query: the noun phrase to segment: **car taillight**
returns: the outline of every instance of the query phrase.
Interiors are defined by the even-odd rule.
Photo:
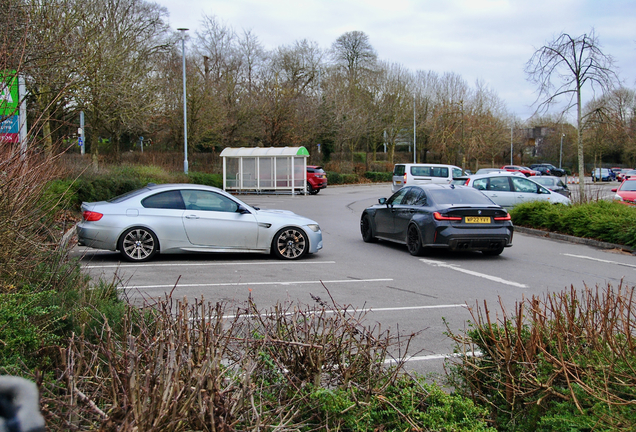
[[[85,211],[82,213],[84,221],[99,221],[103,216],[103,214],[97,212],[89,211]]]
[[[494,220],[497,221],[506,221],[511,220],[511,218],[510,214],[506,214],[506,216],[496,217],[494,217]]]
[[[444,220],[461,221],[462,219],[462,217],[444,216],[442,215],[438,212],[434,212],[434,218],[437,220]]]
[[[467,186],[469,185],[470,179],[468,179],[466,180],[464,185]]]
[[[403,184],[405,185],[407,181],[407,174],[405,173],[403,177]]]

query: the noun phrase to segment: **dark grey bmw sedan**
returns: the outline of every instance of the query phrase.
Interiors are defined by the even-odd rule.
[[[406,244],[411,255],[419,255],[427,249],[444,248],[452,250],[479,251],[486,255],[500,255],[506,247],[512,246],[513,226],[510,216],[506,210],[493,202],[478,190],[470,187],[451,185],[431,184],[401,188],[389,198],[380,198],[379,203],[368,208],[363,211],[360,224],[362,237],[365,242],[374,242],[379,239]]]

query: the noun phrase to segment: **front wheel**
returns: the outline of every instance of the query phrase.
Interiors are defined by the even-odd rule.
[[[155,234],[149,229],[139,227],[135,227],[127,230],[121,237],[119,241],[119,250],[122,255],[127,261],[138,262],[143,262],[151,259],[158,252],[158,240]]]
[[[364,214],[361,220],[360,225],[361,233],[363,241],[369,243],[373,243],[377,241],[377,238],[373,236],[373,232],[370,217],[368,214]]]
[[[274,256],[280,259],[291,260],[299,259],[308,253],[309,246],[309,242],[305,233],[300,228],[293,228],[284,228],[277,232],[272,241],[272,252]]]
[[[422,254],[423,250],[422,243],[419,231],[415,225],[411,224],[408,228],[406,241],[408,249],[410,254],[414,256],[418,256]]]

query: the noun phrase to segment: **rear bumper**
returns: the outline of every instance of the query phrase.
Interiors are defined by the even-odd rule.
[[[427,244],[423,247],[446,248],[453,250],[480,251],[494,250],[512,246],[513,233],[514,229],[512,225],[493,228],[486,228],[478,230],[472,229],[468,232],[468,230],[449,226],[439,228],[432,244]]]

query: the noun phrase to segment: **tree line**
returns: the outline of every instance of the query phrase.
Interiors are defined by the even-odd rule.
[[[410,150],[416,140],[416,161],[450,163],[473,169],[483,165],[495,166],[510,159],[511,147],[517,162],[521,163],[537,158],[557,163],[561,156],[559,142],[564,135],[563,160],[574,166],[579,157],[576,146],[578,134],[585,149],[601,161],[636,164],[634,117],[636,110],[634,90],[623,86],[607,86],[601,95],[582,107],[583,126],[571,126],[561,115],[542,115],[523,122],[507,109],[504,101],[482,81],[471,84],[454,72],[412,71],[397,63],[380,60],[366,33],[357,30],[340,35],[327,49],[305,39],[267,50],[252,31],[233,29],[214,16],[203,16],[199,30],[185,33],[187,127],[189,151],[216,152],[226,147],[280,146],[306,146],[313,156],[319,153],[324,162],[334,154],[353,158],[356,152],[374,153],[387,152],[386,161],[393,162],[396,151]],[[184,142],[181,32],[169,28],[167,9],[147,0],[6,0],[0,16],[3,21],[1,69],[16,70],[27,79],[29,133],[47,153],[57,151],[76,139],[80,110],[85,114],[86,149],[96,161],[100,153],[118,154],[145,145],[154,151],[182,151]],[[526,130],[539,125],[552,132],[538,141],[528,141]],[[540,78],[530,67],[532,58],[528,66],[529,77]]]

